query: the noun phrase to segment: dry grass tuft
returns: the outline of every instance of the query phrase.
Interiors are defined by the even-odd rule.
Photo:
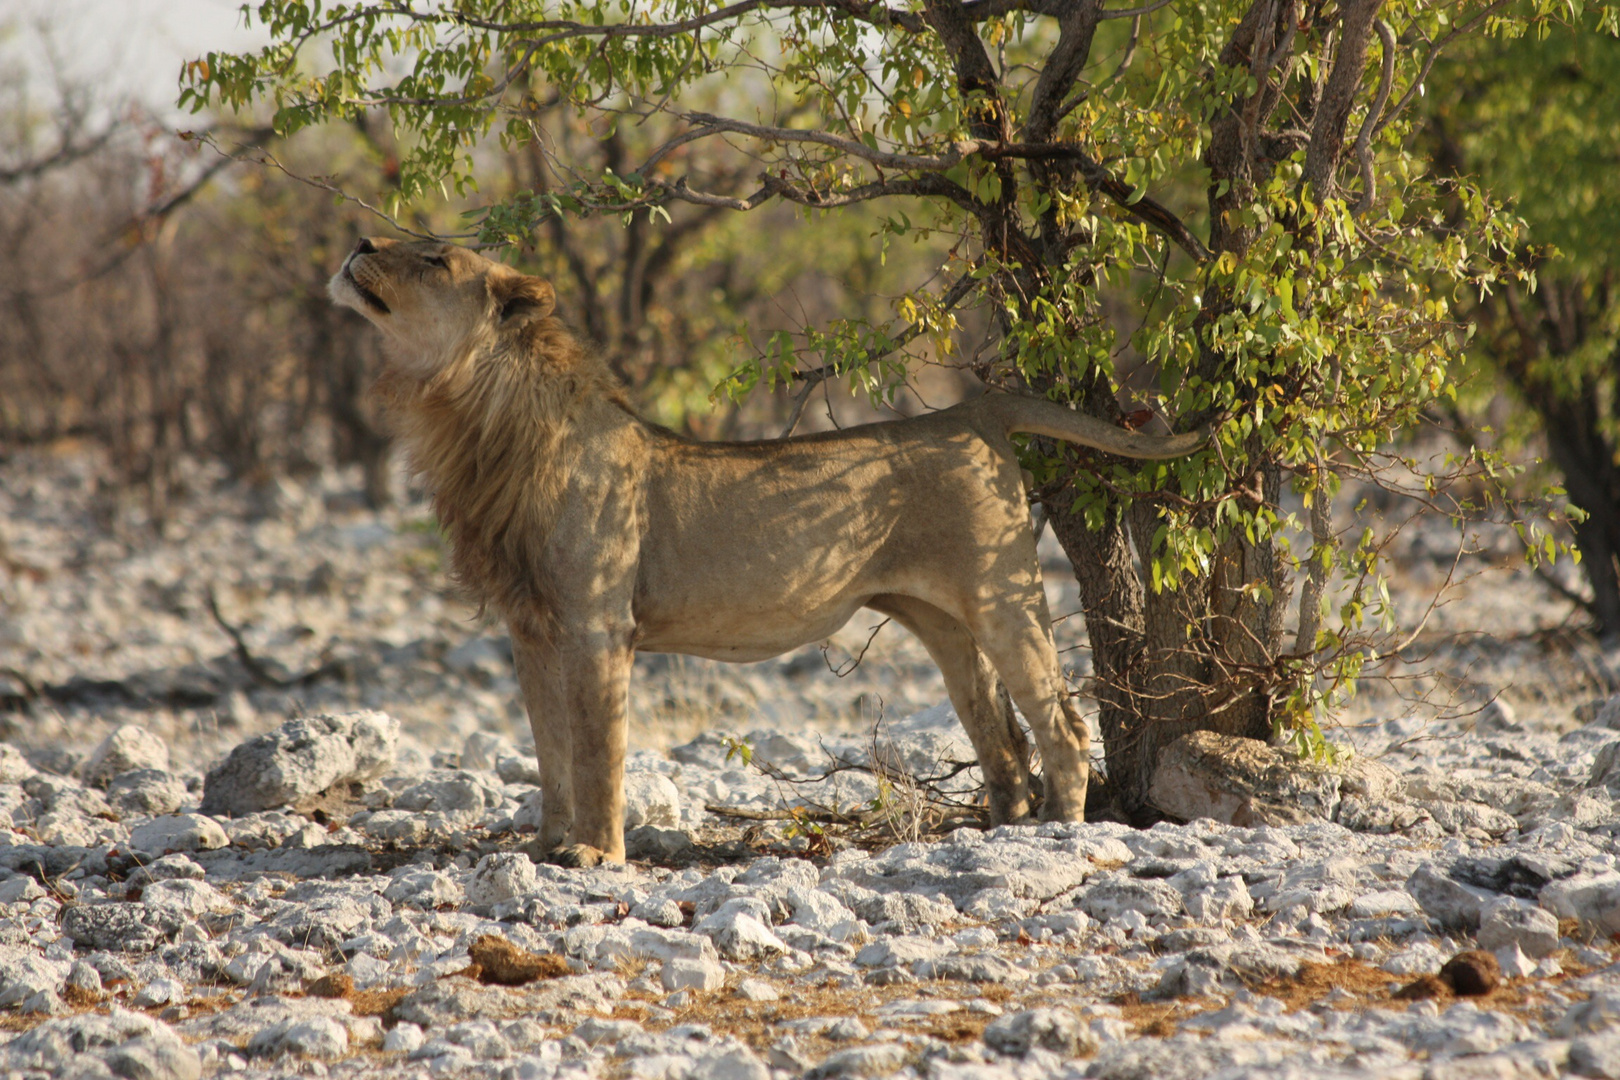
[[[388,1020],[392,1019],[392,1009],[412,992],[412,988],[399,987],[379,990],[354,991],[347,999],[351,1005],[352,1014],[359,1017],[378,1017]]]
[[[100,1004],[105,995],[73,984],[66,984],[63,989],[61,995],[63,1002],[72,1008],[79,1009],[90,1008]]]
[[[523,985],[543,979],[553,979],[571,974],[566,958],[556,955],[543,955],[530,952],[494,935],[482,935],[469,946],[469,956],[473,963],[465,973],[486,984],[509,986]],[[471,968],[479,969],[475,974]]]
[[[338,972],[323,976],[310,984],[305,992],[310,996],[331,999],[348,999],[355,993],[355,984],[353,978],[346,973]]]

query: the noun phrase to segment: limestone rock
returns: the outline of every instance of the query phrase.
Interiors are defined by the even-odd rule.
[[[168,747],[160,738],[138,725],[126,724],[114,730],[94,749],[85,764],[83,774],[86,783],[105,786],[116,777],[127,772],[146,769],[168,770],[170,762]]]
[[[1038,1047],[1066,1057],[1095,1052],[1097,1040],[1072,1011],[1060,1008],[1036,1008],[999,1017],[986,1027],[983,1037],[986,1044],[1001,1053],[1021,1056]]]
[[[249,1040],[248,1052],[260,1056],[286,1054],[335,1060],[346,1055],[349,1048],[349,1034],[343,1024],[331,1017],[315,1016],[289,1019],[262,1029]]]
[[[1516,946],[1525,956],[1541,959],[1559,949],[1560,938],[1557,918],[1548,910],[1512,897],[1501,897],[1488,903],[1482,907],[1479,948],[1495,951]]]
[[[1259,741],[1209,732],[1193,732],[1178,739],[1162,750],[1149,787],[1149,801],[1162,812],[1185,821],[1204,817],[1239,826],[1304,824],[1309,821],[1331,819],[1339,803],[1341,780],[1335,772]]]
[[[483,856],[465,886],[467,902],[477,907],[492,907],[496,904],[532,893],[538,886],[536,868],[528,856],[520,852],[499,852]]]
[[[624,827],[630,829],[646,826],[672,828],[680,824],[681,808],[680,793],[668,777],[658,773],[640,770],[627,772],[624,779],[625,800]]]
[[[275,731],[243,743],[206,775],[201,809],[205,813],[232,816],[291,805],[325,792],[336,784],[362,782],[381,776],[393,762],[399,731],[398,721],[378,711],[364,711],[338,716],[317,716],[290,721]]]
[[[221,826],[211,818],[200,814],[185,814],[158,817],[131,830],[129,841],[131,849],[153,855],[162,855],[174,852],[194,852],[226,847],[230,840]]]
[[[144,816],[173,814],[187,801],[188,794],[184,784],[174,774],[158,769],[141,768],[124,772],[115,777],[108,786],[107,799],[111,807],[125,816]]]

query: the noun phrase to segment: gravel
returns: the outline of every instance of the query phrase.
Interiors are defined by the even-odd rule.
[[[685,734],[632,752],[626,783],[632,864],[578,872],[531,861],[538,781],[504,641],[440,599],[431,538],[402,510],[376,516],[342,509],[336,480],[285,487],[286,519],[253,519],[226,490],[212,515],[180,513],[172,543],[139,545],[89,528],[92,486],[67,462],[19,457],[0,474],[0,536],[9,559],[41,572],[1,575],[0,670],[28,671],[39,696],[12,709],[0,763],[0,1072],[28,1077],[494,1077],[513,1080],[618,1076],[752,1080],[900,1075],[920,1080],[1341,1078],[1620,1075],[1620,971],[1609,936],[1620,928],[1620,699],[1590,702],[1582,722],[1524,705],[1442,722],[1396,713],[1334,736],[1352,755],[1304,770],[1273,748],[1202,738],[1172,754],[1155,798],[1188,821],[1139,830],[1108,823],[1028,825],[911,836],[903,826],[871,846],[774,817],[796,807],[857,807],[895,796],[860,769],[876,758],[938,776],[970,753],[926,657],[834,681],[815,653],[692,680],[669,658],[641,659],[631,710]],[[207,614],[197,568],[218,568],[223,609],[259,656],[256,676]],[[887,718],[873,729],[874,696],[854,727],[824,721],[830,685],[851,696],[882,688]],[[1500,970],[1503,989],[1460,997],[1458,953],[1469,971]],[[1442,996],[1408,1000],[1395,992],[1428,977]],[[978,781],[971,766],[950,776],[964,793]]]

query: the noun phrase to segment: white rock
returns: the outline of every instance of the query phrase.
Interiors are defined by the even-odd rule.
[[[1446,959],[1435,945],[1425,942],[1413,945],[1390,956],[1380,965],[1381,969],[1395,975],[1408,976],[1437,973]]]
[[[856,957],[856,963],[868,967],[908,966],[918,961],[933,960],[945,955],[952,950],[949,942],[941,939],[906,936],[896,936],[873,941],[861,949]]]
[[[19,1013],[26,1016],[58,1016],[66,1011],[66,1006],[56,992],[49,990],[42,990],[23,1001],[18,1007]]]
[[[461,884],[450,874],[428,868],[413,867],[396,871],[395,879],[382,894],[389,902],[429,910],[448,904],[459,904],[465,899],[465,892]]]
[[[460,758],[460,766],[463,770],[495,772],[500,758],[514,755],[515,749],[508,740],[501,736],[489,732],[477,731],[468,736],[464,743]]]
[[[986,1027],[983,1037],[986,1044],[1001,1053],[1023,1055],[1037,1047],[1066,1057],[1096,1051],[1096,1042],[1090,1031],[1072,1011],[1060,1008],[1039,1008],[1002,1016]]]
[[[277,730],[243,743],[206,775],[202,812],[233,816],[290,805],[321,793],[341,782],[364,782],[381,776],[394,761],[399,731],[398,721],[378,711],[363,711],[340,716],[316,716],[290,721]]]
[[[83,774],[86,783],[104,786],[118,775],[132,771],[145,769],[168,770],[170,763],[168,747],[163,740],[138,725],[126,724],[114,730],[92,752],[84,767]]]
[[[36,774],[36,770],[20,748],[9,743],[0,743],[0,784],[17,784]]]
[[[717,960],[718,954],[713,942],[708,936],[674,929],[652,928],[638,928],[632,932],[629,938],[629,945],[632,955],[639,958],[667,961],[673,959],[694,959]]]
[[[1483,907],[1495,894],[1457,881],[1433,864],[1425,864],[1414,871],[1405,883],[1406,890],[1435,922],[1444,928],[1470,929],[1478,926]]]
[[[156,769],[136,769],[119,774],[109,783],[107,797],[109,805],[125,816],[170,814],[180,809],[187,801],[188,793],[184,784],[171,773]]]
[[[185,1001],[187,996],[185,988],[179,981],[171,978],[157,978],[142,986],[135,996],[133,1002],[137,1007],[146,1008],[172,1003],[179,1003]]]
[[[205,869],[186,853],[172,853],[145,863],[130,873],[126,883],[144,885],[154,882],[173,880],[203,880],[206,876]]]
[[[722,910],[704,920],[695,929],[711,937],[721,957],[735,961],[755,960],[788,952],[788,946],[762,921],[754,915],[739,910],[729,911]]]
[[[143,888],[141,902],[150,907],[169,907],[186,916],[195,918],[203,915],[228,913],[235,910],[235,904],[225,895],[204,881],[185,879],[170,879],[151,883]]]
[[[663,963],[660,976],[662,986],[669,992],[684,990],[715,991],[724,985],[725,969],[717,959],[703,958],[675,957]]]
[[[855,918],[854,913],[830,893],[819,889],[792,888],[787,892],[786,901],[792,912],[789,922],[830,936],[833,928]]]
[[[708,1080],[771,1080],[771,1070],[745,1046],[735,1045],[717,1049],[701,1055],[695,1060],[693,1071],[690,1075]]]
[[[1620,872],[1611,871],[1599,874],[1580,874],[1561,880],[1552,881],[1541,889],[1539,896],[1540,904],[1558,918],[1575,918],[1607,935],[1620,933]]]
[[[25,874],[20,874],[0,882],[0,903],[10,904],[17,903],[30,903],[47,895],[45,891],[34,878]]]
[[[1610,990],[1595,993],[1587,1000],[1571,1005],[1553,1028],[1555,1034],[1564,1037],[1593,1033],[1601,1033],[1620,1029],[1620,993]]]
[[[1494,951],[1504,978],[1522,978],[1531,975],[1535,965],[1524,954],[1516,942],[1499,948]]]
[[[1181,893],[1165,881],[1117,878],[1098,882],[1082,891],[1079,906],[1086,914],[1099,921],[1106,922],[1128,911],[1136,911],[1149,918],[1166,918],[1181,914],[1185,907]]]
[[[1331,818],[1339,800],[1340,778],[1331,770],[1313,764],[1257,740],[1222,735],[1212,732],[1195,732],[1173,741],[1161,754],[1150,783],[1149,801],[1162,812],[1186,820],[1205,818],[1242,826],[1295,824]]]
[[[44,958],[31,948],[14,946],[0,946],[0,1006],[17,1005],[42,992],[60,993],[70,968],[67,962]]]
[[[744,978],[738,983],[735,993],[738,998],[742,1000],[757,1002],[766,1002],[777,1001],[782,998],[782,993],[775,985],[765,980],[756,978]]]
[[[174,852],[186,852],[215,849],[227,846],[229,840],[223,828],[210,817],[199,814],[184,814],[158,817],[131,830],[128,843],[133,850],[158,855]]]
[[[383,1051],[409,1054],[419,1049],[425,1041],[424,1029],[413,1023],[401,1022],[384,1034]]]
[[[478,817],[486,809],[499,804],[500,796],[473,775],[461,773],[426,780],[403,791],[394,800],[394,809],[415,812],[433,812],[465,820]]]
[[[1411,894],[1401,889],[1387,889],[1362,894],[1349,905],[1347,913],[1354,918],[1372,918],[1380,916],[1416,914],[1419,909],[1416,901]]]
[[[535,866],[527,855],[520,852],[498,852],[483,856],[465,886],[467,900],[470,904],[481,907],[492,907],[498,903],[527,895],[535,891],[539,884]]]
[[[1252,897],[1243,879],[1236,875],[1219,879],[1213,884],[1188,896],[1185,901],[1186,912],[1195,919],[1205,922],[1246,919],[1252,914],[1254,906]]]
[[[681,817],[681,801],[680,792],[669,778],[659,773],[637,770],[626,772],[624,780],[625,803],[624,828],[629,829],[647,825],[669,828],[679,826]]]
[[[250,1039],[248,1049],[251,1054],[265,1056],[288,1054],[332,1060],[345,1056],[349,1049],[349,1036],[347,1028],[337,1020],[326,1016],[314,1016],[305,1018],[291,1018],[261,1030]]]
[[[1529,957],[1539,959],[1548,956],[1560,947],[1558,920],[1550,911],[1513,897],[1503,896],[1486,904],[1482,909],[1479,948],[1494,951],[1509,947],[1516,947]]]

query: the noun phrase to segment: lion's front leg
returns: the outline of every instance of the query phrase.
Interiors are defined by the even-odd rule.
[[[603,633],[579,636],[561,650],[572,737],[570,741],[575,816],[567,847],[554,854],[564,865],[589,866],[601,861],[624,861],[623,823],[625,804],[623,774],[627,742],[628,685],[634,657],[626,634]]]
[[[512,626],[512,638],[515,670],[529,716],[534,739],[541,780],[542,820],[535,847],[539,853],[549,852],[566,844],[573,823],[574,805],[572,774],[572,727],[561,662],[555,648]]]

